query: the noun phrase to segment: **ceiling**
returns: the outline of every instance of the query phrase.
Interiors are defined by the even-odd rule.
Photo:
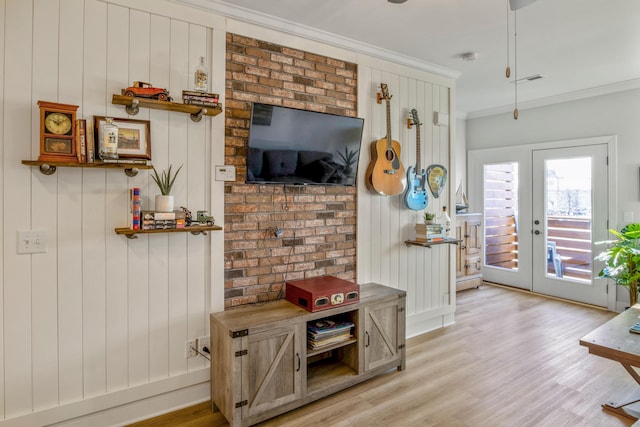
[[[180,2],[209,10],[234,18],[264,25],[294,34],[299,34],[383,57],[387,56],[421,68],[456,77],[456,99],[458,111],[471,117],[514,110],[515,86],[512,82],[517,71],[518,78],[539,74],[544,78],[518,84],[518,109],[640,86],[640,0],[537,0],[517,11],[517,52],[514,47],[514,12],[508,12],[506,0],[408,0],[403,4],[394,4],[384,0],[176,0]],[[507,39],[510,47],[511,79],[504,77],[507,60]],[[476,61],[463,61],[461,55],[467,52],[478,52]],[[507,16],[510,30],[507,38]],[[517,53],[517,68],[514,62]]]

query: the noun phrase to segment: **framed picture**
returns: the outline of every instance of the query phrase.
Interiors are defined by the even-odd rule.
[[[138,120],[123,118],[117,118],[113,117],[113,122],[118,128],[118,157],[125,159],[129,158],[134,159],[144,159],[151,160],[150,120]],[[102,142],[102,135],[100,131],[100,125],[106,122],[106,117],[102,116],[94,116],[94,129],[96,145],[96,154],[99,153],[99,148]]]

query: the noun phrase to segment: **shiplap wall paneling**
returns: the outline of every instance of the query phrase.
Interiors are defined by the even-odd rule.
[[[105,192],[105,184],[108,170],[82,170],[82,186],[80,192],[82,196],[82,265],[83,299],[82,303],[83,313],[83,361],[84,395],[88,397],[100,395],[108,390],[107,360],[106,265],[106,248],[104,237],[109,231],[106,225],[108,207]],[[84,45],[83,92],[81,112],[88,125],[93,122],[93,116],[107,116],[106,108],[108,95],[105,83],[107,64],[107,5],[99,1],[86,1],[84,11]]]
[[[149,239],[122,239],[123,236],[116,236],[127,243],[128,248],[126,264],[127,268],[128,300],[127,308],[128,326],[127,332],[128,340],[128,381],[129,387],[149,382],[149,366],[151,358],[149,332],[152,328],[149,316],[149,290],[150,286],[149,273],[151,261],[149,257]],[[120,82],[120,87],[127,86],[135,80],[151,82],[154,86],[160,84],[150,79],[151,64],[154,60],[150,57],[151,47],[151,20],[149,14],[131,9],[128,14],[128,20],[121,22],[122,27],[127,25],[129,34],[128,47],[128,73],[126,82]],[[138,183],[148,176],[148,171],[129,179],[127,188],[136,187],[144,188]],[[134,118],[138,120],[150,120],[150,109],[142,108]],[[114,106],[117,110],[116,114],[121,117],[126,117],[126,111],[120,106]],[[119,93],[119,88],[114,88],[113,93]]]
[[[188,368],[188,362],[185,358],[185,342],[188,336],[188,286],[186,273],[188,262],[188,235],[181,236],[177,239],[173,238],[177,236],[162,236],[170,241],[168,254],[169,300],[169,376],[185,372]],[[189,23],[172,20],[171,25],[171,40],[170,50],[172,71],[170,75],[170,91],[175,94],[189,82]],[[169,118],[169,137],[165,159],[166,164],[160,162],[159,167],[166,168],[170,163],[176,168],[184,164],[183,169],[188,168],[187,159],[189,116],[172,114]],[[176,181],[174,193],[178,202],[187,203],[184,197],[186,190],[186,170],[181,170],[181,179]]]
[[[401,76],[399,91],[404,101],[401,110],[400,142],[402,147],[402,159],[405,172],[412,166],[416,167],[416,127],[408,128],[407,121],[411,114],[411,109],[415,108],[420,112],[422,107],[418,104],[417,81]],[[399,261],[399,269],[401,275],[398,287],[412,294],[420,294],[423,288],[415,285],[423,280],[416,266],[422,265],[421,259],[423,254],[403,245],[398,248],[401,255]],[[414,224],[418,221],[419,213],[405,207],[401,212],[402,233],[401,237],[403,241],[413,237]],[[407,313],[415,312],[415,297],[408,304]],[[401,197],[402,206],[404,207],[404,193]],[[410,184],[407,180],[407,190]]]
[[[24,53],[31,52],[33,38],[32,29],[33,8],[31,2],[17,1],[4,2],[5,10],[5,40],[12,42],[5,44],[4,85],[3,168],[3,214],[4,260],[3,306],[4,368],[4,415],[30,412],[33,403],[32,390],[32,311],[31,307],[33,256],[16,254],[17,241],[16,230],[31,230],[31,214],[30,205],[33,178],[30,169],[20,164],[20,160],[30,158],[32,153],[30,141],[32,125],[31,82],[32,56]],[[23,185],[10,185],[13,183],[23,183]],[[55,280],[49,284],[55,286]]]
[[[5,31],[0,31],[0,99],[5,99],[5,47],[6,34]],[[4,386],[5,382],[4,369],[5,360],[4,351],[0,351],[0,419],[4,418],[5,410],[5,397]],[[6,139],[5,130],[4,109],[5,102],[0,102],[0,164],[4,169],[5,165],[4,146],[4,142]],[[5,223],[4,208],[4,199],[2,196],[4,193],[4,174],[0,174],[0,236],[3,242],[5,241],[4,230],[6,230]],[[0,264],[0,307],[4,307],[4,293],[5,285],[4,262]],[[0,316],[0,349],[4,349],[5,340],[4,337],[4,316]],[[5,22],[5,2],[3,1],[0,10],[0,22]],[[4,260],[5,250],[4,243],[0,247],[0,259]],[[27,132],[26,138],[32,136]]]
[[[451,126],[456,124],[450,122],[449,126],[438,126],[439,132],[439,137],[440,157],[442,164],[446,166],[448,173],[447,181],[442,193],[443,207],[446,202],[448,214],[452,219],[455,214],[455,200],[450,196],[454,193],[453,170],[452,172],[453,164],[451,157],[452,149],[450,137]],[[439,290],[439,306],[446,306],[454,303],[449,297],[454,279],[451,274],[451,266],[454,261],[455,253],[455,248],[451,245],[443,245],[442,258],[440,265]],[[439,93],[439,111],[448,114],[449,117],[453,117],[450,106],[450,88],[440,86],[438,91]],[[451,226],[451,233],[453,233],[454,227],[454,223]],[[433,113],[431,121],[433,124]]]
[[[59,176],[49,177],[30,171],[31,175],[31,199],[32,221],[29,228],[47,231],[49,249],[47,253],[32,256],[20,255],[31,258],[33,267],[31,284],[32,292],[32,307],[37,307],[32,314],[32,336],[37,339],[32,340],[32,360],[33,408],[44,408],[58,403],[58,371],[57,367],[59,358],[58,337],[58,310],[57,263],[56,242],[58,238],[57,222],[58,214],[57,193],[60,180]],[[29,158],[36,158],[39,154],[39,138],[40,118],[37,100],[57,101],[62,94],[59,83],[59,40],[49,35],[58,33],[60,6],[58,2],[46,2],[33,6],[33,92],[29,103],[32,111],[31,118],[31,153]],[[66,93],[67,103],[76,104],[68,100],[71,94]]]
[[[209,279],[208,238],[189,234],[145,236],[132,240],[116,235],[112,229],[128,224],[128,189],[135,186],[142,188],[145,207],[153,208],[153,194],[158,193],[147,171],[131,178],[118,171],[60,168],[50,177],[20,164],[21,159],[37,158],[39,151],[39,99],[80,105],[77,116],[92,121],[95,115],[127,118],[125,108],[111,104],[111,96],[134,80],[146,80],[163,87],[172,87],[173,96],[189,86],[193,66],[211,50],[211,29],[95,0],[67,0],[58,2],[2,1],[2,21],[7,23],[0,37],[14,40],[2,54],[2,124],[2,205],[13,207],[2,211],[4,268],[0,284],[0,302],[3,307],[0,362],[0,417],[8,418],[61,405],[205,368],[206,361],[185,359],[184,344],[188,338],[207,335],[208,287]],[[188,115],[143,109],[133,118],[153,121],[151,131],[154,162],[164,169],[169,164],[185,164],[175,189],[177,202],[203,210],[210,204],[209,140],[211,136],[207,121],[192,123]],[[16,255],[16,231],[45,229],[49,241],[47,254]],[[32,143],[4,143],[17,135]],[[4,182],[22,182],[23,186],[6,186]]]
[[[168,265],[169,241],[168,236],[148,236],[147,242],[149,258],[148,271],[148,283],[149,347],[149,377],[150,381],[158,380],[169,376],[169,295],[170,283],[167,269]],[[171,69],[171,23],[170,19],[152,14],[150,21],[149,81],[158,86],[170,89]],[[149,118],[151,122],[152,154],[155,163],[164,167],[168,162],[169,133],[170,133],[169,123],[171,112],[149,109]],[[158,191],[155,182],[148,177],[146,183],[142,187],[145,206],[150,207],[154,206],[154,196]]]
[[[361,187],[359,189],[359,232],[367,234],[367,243],[358,248],[359,258],[365,265],[359,265],[358,280],[377,281],[408,291],[408,315],[417,314],[432,310],[437,310],[448,304],[449,262],[451,249],[446,245],[436,246],[431,249],[406,247],[403,241],[414,237],[414,223],[422,221],[422,211],[416,212],[404,207],[404,195],[390,196],[380,196]],[[449,142],[447,133],[433,126],[433,112],[448,107],[448,103],[440,98],[448,92],[448,88],[438,86],[423,80],[373,68],[361,70],[359,77],[363,80],[362,84],[369,95],[369,101],[374,101],[381,82],[387,83],[391,100],[391,136],[401,144],[401,160],[405,169],[416,163],[416,130],[407,128],[407,121],[411,108],[416,108],[423,124],[421,131],[421,165],[425,168],[431,164],[442,164],[449,170]],[[370,134],[370,140],[363,139],[363,156],[366,160],[359,165],[365,172],[371,158],[369,151],[370,143],[386,136],[386,104],[371,102],[365,116],[366,130],[365,135]],[[438,212],[448,201],[448,193],[445,189],[439,200],[429,194],[429,211]]]
[[[200,122],[196,123],[185,115],[188,120],[188,143],[185,148],[187,171],[183,178],[186,186],[187,204],[195,216],[197,210],[201,210],[208,206],[211,178],[210,151],[206,142],[207,132],[207,125],[211,119],[204,119]],[[208,304],[205,284],[208,273],[206,257],[209,252],[206,246],[209,240],[201,235],[188,235],[188,256],[187,275],[188,337],[196,337],[205,336],[209,324],[207,316]],[[190,24],[189,29],[189,52],[187,67],[188,82],[183,87],[193,89],[193,73],[201,57],[209,58],[211,32],[204,27]],[[188,369],[192,370],[207,367],[207,361],[202,357],[188,359]]]
[[[128,283],[127,252],[128,242],[120,236],[113,233],[113,228],[125,225],[127,220],[123,215],[127,212],[126,197],[122,192],[129,188],[125,174],[106,171],[104,192],[106,200],[105,220],[102,239],[105,243],[106,309],[106,352],[107,392],[127,388],[129,383],[128,300],[129,296]],[[123,117],[123,108],[110,103],[111,94],[118,93],[123,84],[129,81],[128,61],[129,57],[129,9],[109,4],[107,8],[106,57],[106,70],[105,115],[111,117]]]
[[[361,151],[359,159],[357,188],[358,198],[357,225],[357,255],[358,259],[357,266],[357,277],[359,282],[364,283],[373,280],[373,273],[374,267],[372,262],[373,250],[378,237],[377,233],[372,233],[373,227],[373,210],[380,210],[380,201],[378,197],[373,197],[371,192],[367,189],[367,178],[366,173],[371,158],[370,151],[371,143],[380,133],[381,123],[374,118],[379,116],[377,104],[371,101],[377,90],[379,76],[374,82],[371,68],[366,67],[358,69],[358,95],[359,115],[364,118],[363,135],[361,145]],[[361,244],[364,238],[368,239],[369,245]]]

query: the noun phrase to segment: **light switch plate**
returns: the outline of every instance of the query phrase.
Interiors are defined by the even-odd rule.
[[[215,165],[215,177],[216,181],[235,181],[236,177],[236,173],[235,166],[227,165]]]
[[[47,253],[47,235],[45,230],[35,230],[31,231],[17,231],[17,254]]]

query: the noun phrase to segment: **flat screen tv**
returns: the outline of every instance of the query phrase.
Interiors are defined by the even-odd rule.
[[[259,103],[254,103],[252,109],[247,154],[247,183],[270,184],[328,185],[354,186],[356,182],[364,119],[296,109]]]

